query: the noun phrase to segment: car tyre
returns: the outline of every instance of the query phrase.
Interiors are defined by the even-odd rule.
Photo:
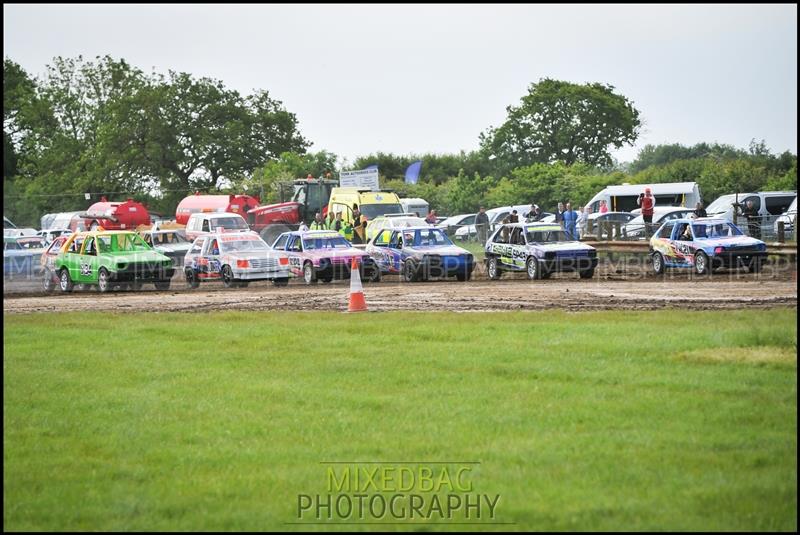
[[[490,280],[498,280],[502,277],[502,272],[499,267],[499,263],[498,258],[493,256],[494,257],[490,257],[487,268],[487,274]]]
[[[699,275],[706,275],[710,273],[710,268],[709,259],[706,253],[699,251],[695,254],[695,263],[694,261],[695,272]]]
[[[415,262],[411,260],[407,260],[403,265],[403,280],[406,282],[414,282],[418,280],[417,270],[417,266]]]
[[[279,278],[273,279],[273,285],[277,287],[284,287],[288,286],[289,282],[289,278],[285,277],[281,278]]]
[[[317,282],[316,272],[312,263],[310,262],[305,262],[303,269],[303,277],[305,284],[309,285]]]
[[[50,269],[45,269],[43,276],[43,287],[44,291],[48,293],[52,293],[56,289],[57,283],[57,278]]]
[[[169,290],[169,289],[171,285],[171,280],[163,280],[159,281],[156,281],[154,284],[156,290]]]
[[[460,282],[465,282],[470,280],[471,278],[471,271],[467,270],[463,271],[456,274],[456,279]]]
[[[379,267],[374,263],[371,267],[370,275],[367,280],[371,283],[377,283],[381,281],[381,271]]]
[[[193,269],[188,269],[184,271],[185,275],[185,278],[189,287],[193,289],[198,288],[200,284],[200,281]]]
[[[60,288],[62,292],[66,293],[73,292],[74,284],[70,277],[69,272],[67,268],[62,268],[59,274],[59,280]]]
[[[595,271],[594,267],[589,269],[579,271],[579,277],[582,279],[589,279],[593,277]]]
[[[664,274],[665,270],[665,262],[662,254],[658,252],[655,252],[652,257],[652,263],[653,269],[656,275],[660,275]]]
[[[98,284],[97,286],[100,293],[106,293],[110,291],[112,287],[108,271],[104,268],[100,268],[98,275]]]
[[[526,265],[526,272],[528,279],[532,280],[536,280],[541,279],[541,275],[542,271],[541,266],[539,262],[536,258],[531,256],[527,258]]]
[[[228,265],[224,265],[221,270],[222,280],[225,287],[228,288],[237,287],[237,282],[233,275],[232,268]]]

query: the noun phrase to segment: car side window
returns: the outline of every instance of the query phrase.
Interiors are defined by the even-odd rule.
[[[396,231],[392,233],[389,243],[389,247],[392,248],[400,248],[401,246],[401,233]]]
[[[202,231],[207,232],[211,231],[210,230],[209,221],[210,220],[204,219],[202,223]]]
[[[302,252],[302,246],[301,242],[302,242],[301,238],[297,236],[292,236],[290,243],[289,241],[289,246],[287,250],[295,252]]]
[[[659,238],[665,238],[669,239],[671,237],[675,224],[674,222],[667,222],[662,228],[659,232],[657,236]]]
[[[190,251],[190,254],[196,255],[200,255],[202,253],[204,244],[205,244],[206,240],[205,238],[201,238],[197,240],[196,239]]]
[[[508,242],[508,227],[504,226],[495,234],[494,242],[503,244]]]
[[[747,201],[748,201],[752,200],[754,209],[758,212],[761,208],[761,200],[759,196],[751,196],[746,198],[742,201],[740,201],[743,207],[747,207]]]
[[[373,243],[374,246],[385,247],[389,245],[390,231],[383,230],[374,238]]]
[[[83,255],[96,255],[95,245],[95,241],[93,237],[89,237],[85,242],[83,250]]]
[[[288,241],[289,235],[283,235],[278,238],[273,247],[273,249],[280,250],[285,250]]]

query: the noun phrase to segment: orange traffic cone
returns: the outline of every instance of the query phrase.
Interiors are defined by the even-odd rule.
[[[357,257],[353,257],[351,267],[351,280],[349,302],[348,312],[353,312],[366,311],[367,309],[360,276]]]

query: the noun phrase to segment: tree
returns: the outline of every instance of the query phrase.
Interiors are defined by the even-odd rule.
[[[523,97],[519,106],[507,107],[508,119],[498,128],[491,128],[480,136],[482,151],[487,159],[497,159],[498,169],[505,175],[515,168],[527,166],[536,163],[562,162],[568,165],[579,162],[595,166],[608,166],[612,164],[610,150],[627,144],[632,145],[638,137],[641,124],[638,111],[626,97],[614,93],[614,87],[597,83],[580,85],[562,81],[543,79],[529,87],[529,93]]]

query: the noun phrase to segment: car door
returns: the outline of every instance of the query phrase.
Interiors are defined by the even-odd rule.
[[[672,241],[675,253],[675,263],[692,266],[694,262],[694,251],[695,251],[693,235],[691,231],[691,224],[687,222],[677,222],[673,231],[673,237]],[[692,238],[687,240],[684,236],[684,231],[688,225]]]
[[[98,277],[97,271],[98,267],[96,240],[94,236],[90,236],[84,240],[77,262],[78,264],[78,273],[74,281],[84,283],[91,283],[96,281]]]
[[[509,242],[511,252],[510,265],[516,269],[520,269],[524,268],[527,255],[527,250],[524,233],[522,227],[513,227],[510,233]]]
[[[200,260],[202,256],[206,238],[202,237],[194,240],[184,260],[184,265],[188,268],[192,269],[196,273],[200,271]]]
[[[392,265],[391,255],[388,249],[391,235],[392,234],[391,230],[383,229],[377,233],[375,237],[367,248],[367,251],[383,272],[389,272]]]
[[[287,244],[285,248],[289,261],[290,269],[296,274],[300,274],[302,270],[303,260],[303,256],[302,237],[295,235],[290,235],[287,241]]]
[[[390,229],[386,229],[385,232],[392,232],[387,250],[387,264],[390,272],[394,272],[398,273],[402,270],[403,248],[405,246],[407,247],[411,245],[402,243],[403,231],[399,230],[390,231]]]
[[[72,242],[65,256],[64,262],[69,272],[71,280],[76,281],[80,279],[80,271],[81,251],[84,239],[83,237],[77,237]]]

